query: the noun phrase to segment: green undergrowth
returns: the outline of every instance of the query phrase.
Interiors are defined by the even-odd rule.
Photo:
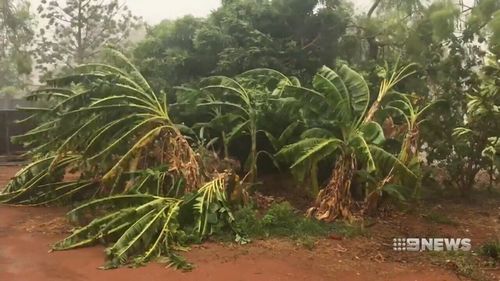
[[[430,252],[431,260],[436,264],[440,266],[454,270],[458,275],[468,278],[475,281],[493,281],[482,268],[482,260],[478,257],[476,253],[472,252],[456,251],[443,251],[441,252]]]
[[[428,214],[423,216],[425,220],[426,220],[433,223],[443,224],[448,225],[457,226],[460,224],[459,223],[451,219],[445,215],[433,212],[428,213]]]
[[[483,257],[487,259],[487,263],[492,266],[496,266],[500,264],[500,240],[495,240],[497,241],[490,241],[481,246],[479,252]]]
[[[366,232],[359,226],[342,222],[326,223],[307,218],[300,212],[295,209],[287,202],[274,204],[263,214],[251,206],[247,206],[240,209],[234,213],[236,229],[248,239],[236,242],[246,242],[250,240],[272,238],[288,238],[309,249],[313,248],[315,243],[318,239],[332,235],[347,237],[353,237],[362,235]],[[223,240],[230,237],[218,237]]]

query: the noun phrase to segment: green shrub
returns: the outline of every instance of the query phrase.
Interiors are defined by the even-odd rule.
[[[442,214],[432,212],[430,213],[424,216],[424,217],[427,221],[440,224],[452,225],[455,226],[460,225],[455,221]]]
[[[235,213],[236,228],[242,233],[246,235],[250,238],[257,239],[271,237],[288,237],[296,241],[307,248],[312,248],[315,242],[317,237],[325,236],[337,230],[337,224],[329,224],[314,220],[304,217],[299,213],[287,202],[282,203],[274,203],[265,214],[259,216],[258,211],[249,206],[242,208]]]
[[[491,241],[484,244],[480,249],[480,254],[488,258],[491,258],[495,264],[499,262],[500,260],[500,240],[496,240],[498,241]]]
[[[277,204],[273,204],[261,220],[262,225],[267,235],[285,236],[292,234],[297,230],[300,223],[301,218],[295,213],[293,207],[287,202]]]

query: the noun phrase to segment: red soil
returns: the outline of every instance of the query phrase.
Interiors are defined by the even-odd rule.
[[[412,256],[395,254],[380,244],[386,237],[357,238],[344,240],[327,239],[319,241],[315,250],[307,250],[288,241],[276,240],[256,241],[248,245],[240,246],[232,244],[206,243],[193,248],[184,256],[197,267],[194,270],[186,273],[156,264],[134,269],[126,268],[105,271],[97,269],[104,261],[103,247],[95,247],[63,252],[48,253],[51,244],[67,235],[69,227],[63,217],[65,208],[39,208],[0,206],[0,281],[39,281],[86,280],[99,281],[118,280],[123,281],[152,280],[198,280],[267,281],[290,280],[319,281],[323,280],[358,281],[450,281],[468,280],[458,276],[450,270],[440,268],[420,258],[413,261]],[[0,167],[0,187],[14,174],[18,167]],[[383,224],[378,224],[372,228],[383,228]],[[387,232],[387,237],[392,237],[393,233]],[[495,229],[492,235],[498,234]]]

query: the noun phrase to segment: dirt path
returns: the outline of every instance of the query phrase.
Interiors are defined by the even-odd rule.
[[[191,280],[218,281],[222,280],[243,281],[271,281],[288,280],[321,281],[325,280],[358,281],[455,281],[468,279],[457,277],[454,272],[423,262],[411,263],[411,258],[395,259],[390,257],[390,252],[381,252],[364,248],[379,243],[371,238],[340,240],[327,239],[320,241],[315,250],[311,251],[287,241],[278,240],[256,241],[246,246],[226,245],[211,242],[196,246],[184,256],[197,266],[193,271],[185,273],[156,264],[134,269],[127,268],[105,271],[97,269],[104,261],[103,247],[95,247],[63,252],[48,253],[51,244],[64,237],[70,229],[63,218],[65,208],[39,208],[0,206],[0,281],[56,281],[79,280],[106,281],[110,280],[131,281],[146,280],[151,281],[162,280],[174,280],[178,281]],[[0,167],[0,187],[16,172],[17,168]]]

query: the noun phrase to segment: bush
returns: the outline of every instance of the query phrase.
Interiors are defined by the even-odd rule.
[[[235,213],[236,228],[242,233],[246,235],[250,238],[281,237],[289,237],[298,241],[306,241],[310,244],[312,238],[316,237],[325,236],[333,232],[335,225],[329,224],[306,218],[301,215],[287,202],[281,203],[274,203],[265,214],[260,217],[258,211],[249,206],[241,209]]]
[[[482,246],[480,250],[480,254],[488,258],[492,259],[495,264],[499,262],[500,260],[500,240],[496,240],[498,241],[492,241],[487,243]]]

